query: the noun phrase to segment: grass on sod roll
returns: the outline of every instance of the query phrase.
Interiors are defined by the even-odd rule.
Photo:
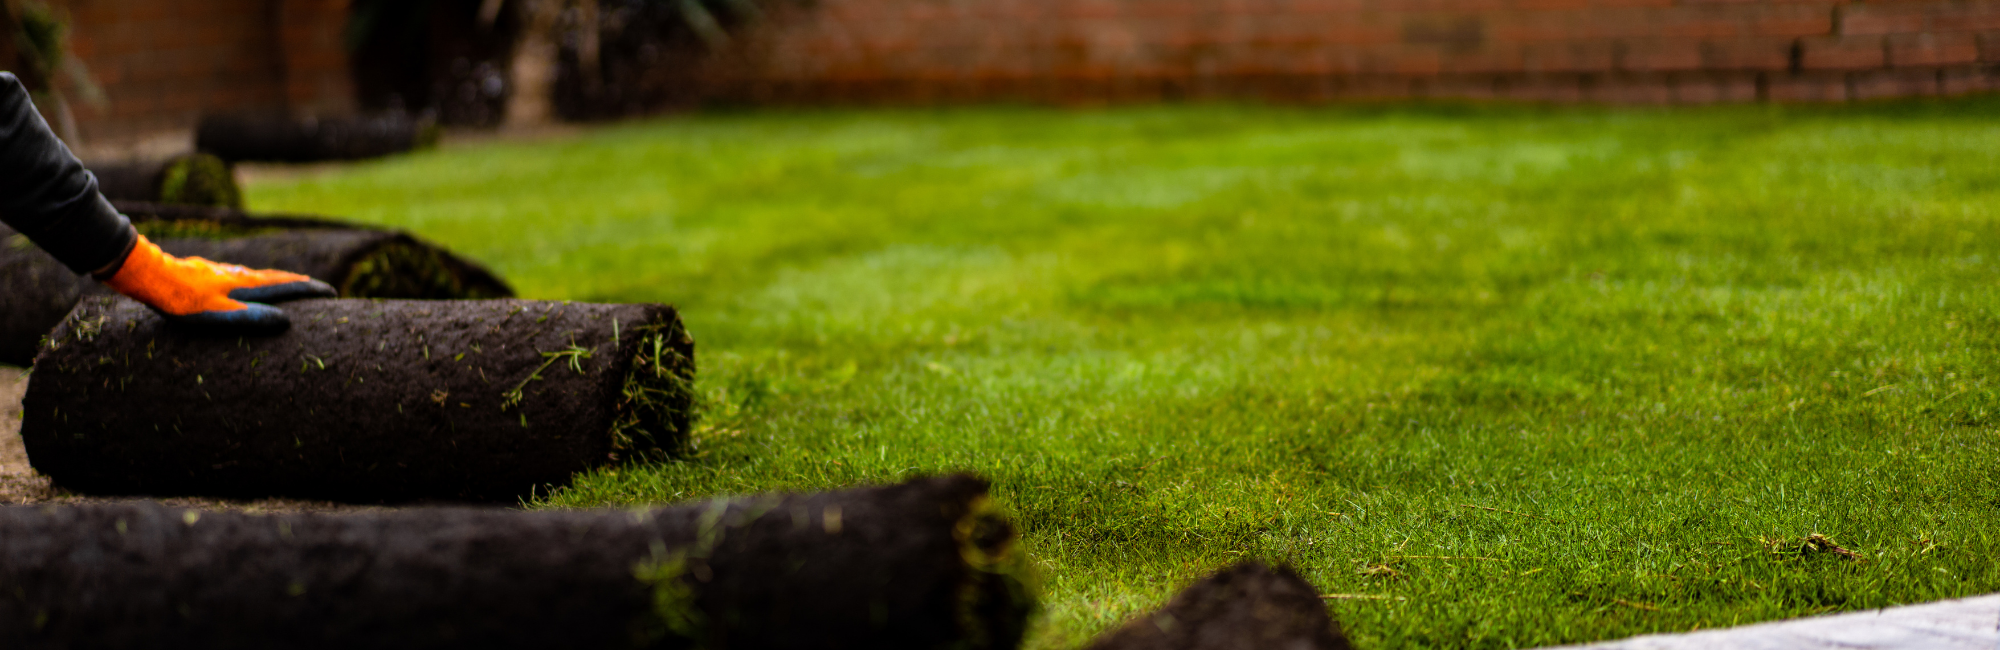
[[[491,264],[527,298],[676,303],[702,346],[697,388],[706,405],[690,459],[596,473],[539,503],[547,508],[678,501],[717,494],[822,489],[958,469],[993,478],[995,499],[1016,518],[1041,578],[1045,609],[1029,647],[1073,648],[1212,571],[1246,557],[1291,563],[1333,597],[1327,603],[1361,648],[1499,647],[1586,641],[1877,607],[2000,591],[2000,106],[1992,98],[1835,108],[1553,109],[1442,106],[1315,108],[1184,106],[1073,111],[1013,108],[712,114],[602,127],[562,140],[464,145],[312,175],[260,180],[245,190],[252,208],[339,215],[406,228]]]

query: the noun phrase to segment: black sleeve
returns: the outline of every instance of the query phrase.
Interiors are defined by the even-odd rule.
[[[14,75],[0,71],[0,221],[24,235],[79,275],[120,263],[136,242],[136,235],[127,219],[99,194],[96,180],[56,137],[34,107],[24,86]]]

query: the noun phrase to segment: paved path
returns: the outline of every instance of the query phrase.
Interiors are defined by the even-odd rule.
[[[1978,597],[1681,634],[1652,635],[1567,648],[1576,650],[2000,650],[2000,593]]]

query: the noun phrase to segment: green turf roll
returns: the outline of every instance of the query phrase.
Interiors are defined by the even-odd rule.
[[[232,208],[242,208],[241,190],[228,163],[213,155],[194,153],[161,160],[89,165],[98,182],[100,193],[115,201],[137,201],[166,204],[193,205]]]
[[[438,143],[439,131],[431,121],[397,113],[361,117],[343,118],[301,118],[272,114],[231,114],[202,116],[196,130],[196,149],[230,161],[306,162],[366,159],[431,147]]]
[[[660,456],[678,450],[690,427],[695,347],[672,307],[648,304],[610,305],[510,300],[468,301],[307,300],[285,305],[294,325],[281,336],[212,338],[179,329],[137,303],[118,296],[86,297],[49,336],[24,401],[21,433],[33,466],[62,487],[88,495],[204,495],[251,498],[282,496],[353,502],[390,502],[429,499],[512,501],[535,490],[566,484],[574,473],[625,459]]]
[[[1094,641],[1086,650],[1351,650],[1352,646],[1337,623],[1328,615],[1316,589],[1291,569],[1248,560],[1205,578],[1179,593],[1162,609],[1142,616]]]
[[[509,285],[484,267],[401,231],[363,227],[322,218],[298,216],[258,216],[221,208],[119,201],[114,205],[134,221],[135,227],[171,254],[300,273],[329,282],[346,298],[450,299],[504,298],[514,295]],[[32,363],[36,345],[82,295],[107,292],[98,284],[74,274],[14,232],[0,226],[0,313],[0,363],[22,366]]]
[[[826,648],[1002,650],[1018,646],[1032,602],[1017,576],[1020,564],[1011,526],[988,506],[985,481],[954,475],[824,494],[735,498],[658,509],[530,512],[443,508],[374,513],[257,515],[183,510],[148,503],[0,509],[0,647],[18,650],[179,646],[219,649],[492,648],[727,648],[737,650]]]

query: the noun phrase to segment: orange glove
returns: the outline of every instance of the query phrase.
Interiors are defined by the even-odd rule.
[[[336,291],[329,285],[303,275],[279,271],[255,270],[194,257],[184,259],[171,256],[141,235],[118,271],[104,282],[113,289],[148,306],[172,322],[225,333],[276,333],[289,327],[289,320],[282,310],[263,304],[310,297],[335,297]]]

